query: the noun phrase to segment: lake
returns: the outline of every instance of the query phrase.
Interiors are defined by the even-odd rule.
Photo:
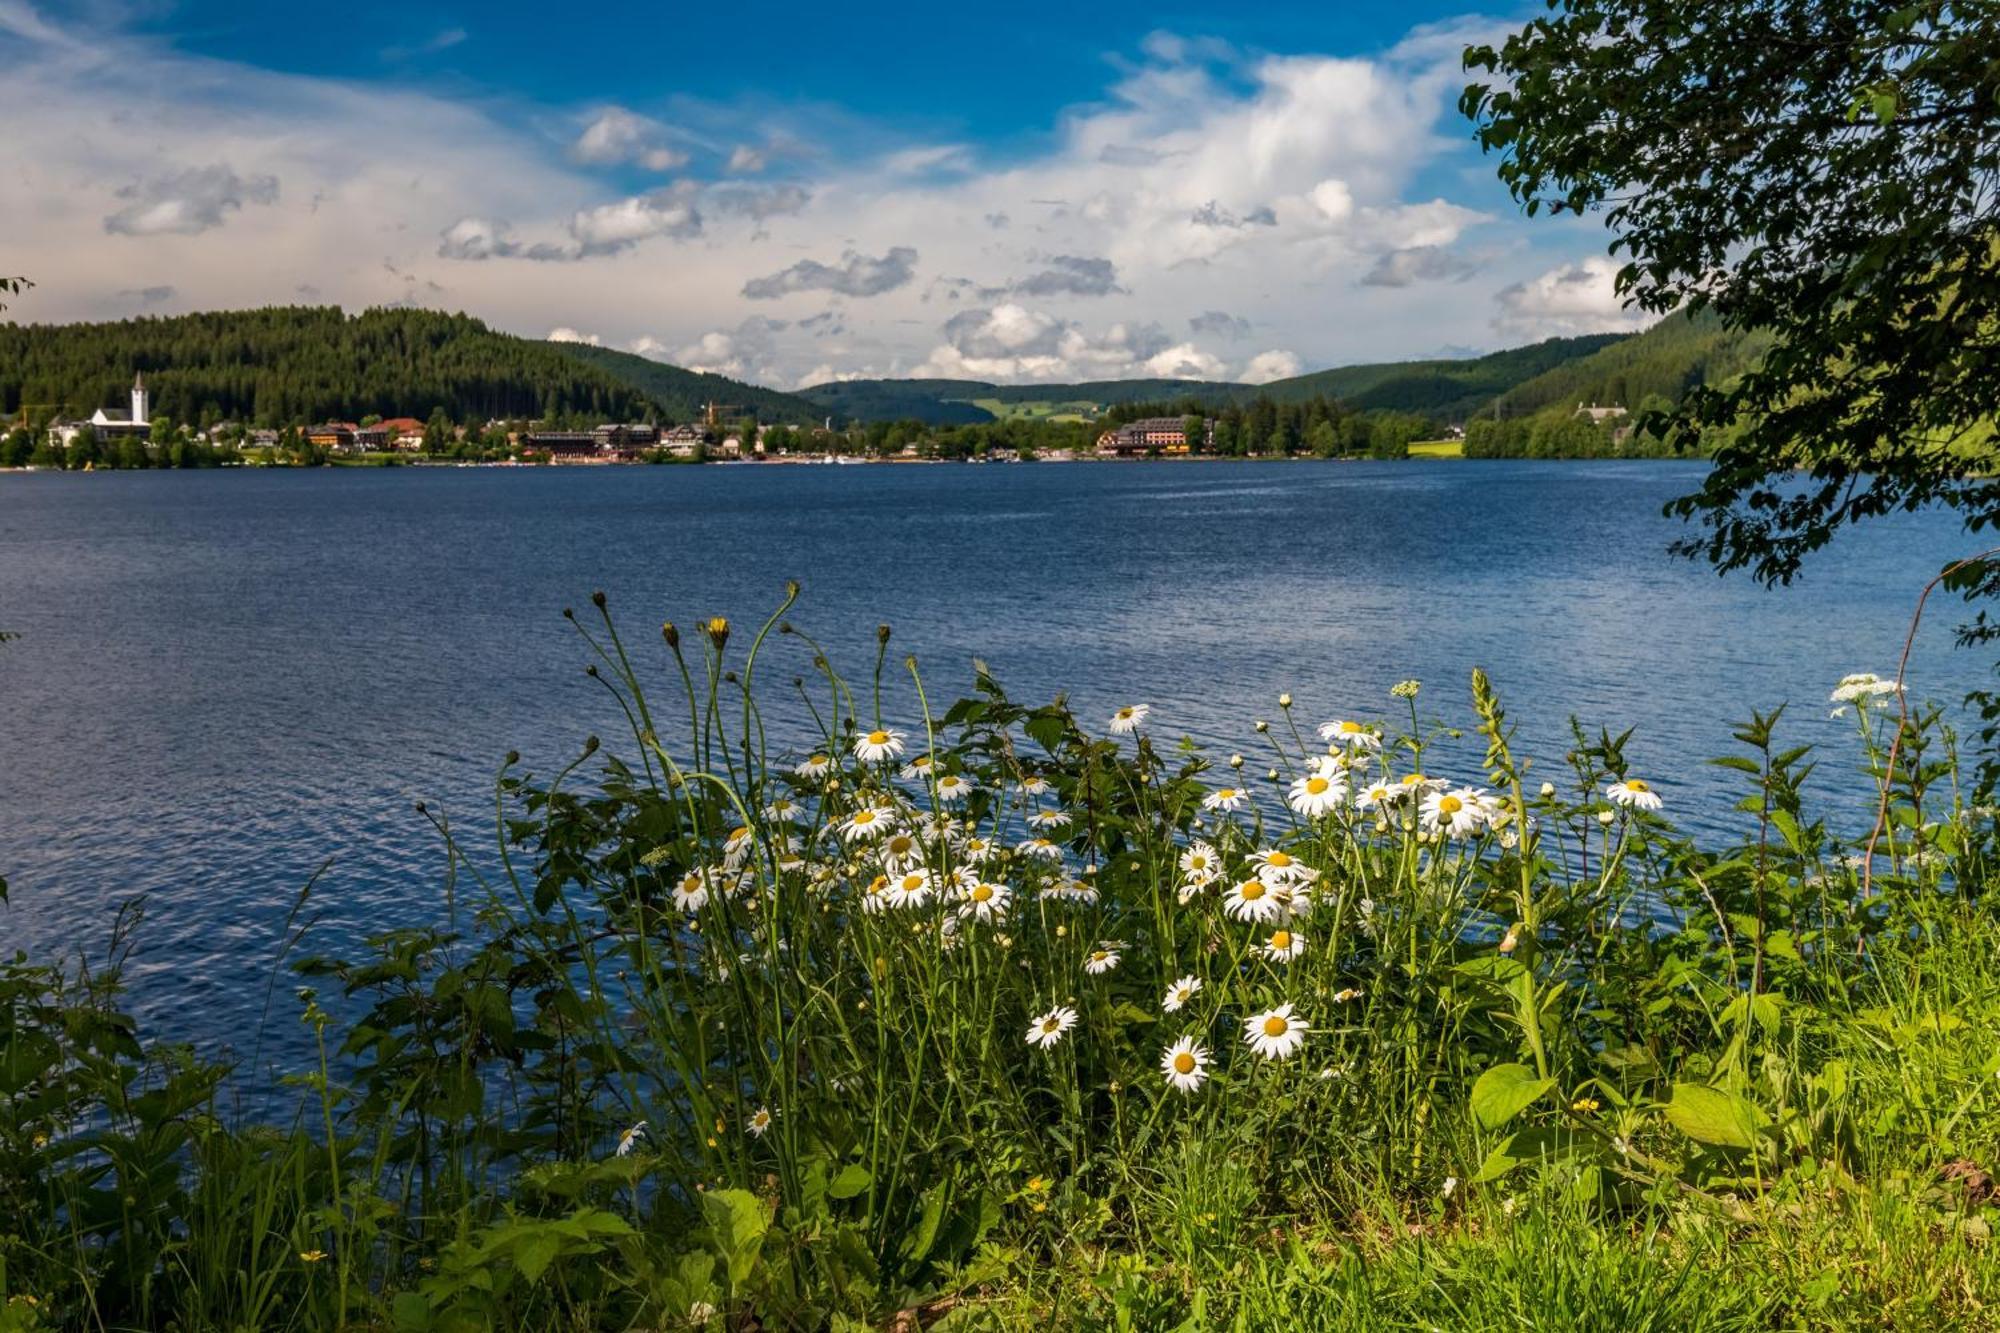
[[[1152,729],[1258,755],[1252,724],[1290,690],[1302,725],[1339,713],[1392,719],[1390,684],[1421,678],[1424,710],[1467,722],[1465,677],[1475,663],[1490,670],[1532,751],[1559,758],[1567,715],[1637,733],[1628,752],[1688,824],[1715,827],[1736,793],[1701,759],[1728,750],[1730,721],[1789,700],[1788,736],[1846,746],[1847,725],[1827,720],[1827,692],[1846,671],[1893,673],[1917,593],[1968,542],[1946,514],[1901,515],[1835,543],[1793,588],[1772,591],[1668,557],[1663,502],[1697,485],[1701,464],[1462,462],[242,471],[0,476],[0,627],[22,636],[0,648],[0,865],[14,902],[0,911],[0,943],[41,955],[103,950],[116,904],[143,893],[149,904],[130,971],[140,1012],[203,1042],[250,1042],[286,914],[301,884],[329,861],[316,896],[325,939],[442,915],[443,850],[411,802],[425,798],[473,835],[490,819],[490,777],[509,747],[544,773],[572,757],[585,735],[622,726],[561,611],[601,589],[666,692],[658,623],[727,614],[744,640],[797,577],[806,593],[793,615],[857,682],[869,673],[878,622],[893,625],[892,665],[915,652],[935,707],[966,689],[976,655],[1020,698],[1040,702],[1062,688],[1091,721],[1130,701],[1153,704]],[[1957,603],[1935,604],[1912,662],[1913,694],[1954,700],[1981,681],[1980,660],[1949,648]],[[797,640],[774,638],[761,673],[782,695],[807,662]],[[292,1038],[289,984],[280,982],[273,1040]],[[1845,747],[1820,782],[1852,791]]]

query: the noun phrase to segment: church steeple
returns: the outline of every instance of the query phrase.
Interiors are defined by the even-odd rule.
[[[135,372],[135,377],[131,392],[131,420],[136,424],[150,423],[149,394],[144,384],[142,372]]]

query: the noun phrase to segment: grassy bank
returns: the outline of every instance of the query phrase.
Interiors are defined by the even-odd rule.
[[[1635,773],[1618,734],[1578,729],[1565,755],[1520,754],[1494,686],[1405,683],[1344,719],[1304,719],[1272,700],[1251,754],[1210,757],[1137,701],[1107,720],[1014,701],[988,675],[950,704],[888,646],[850,682],[781,612],[750,635],[718,621],[628,644],[600,605],[576,618],[592,674],[632,719],[631,735],[545,774],[504,766],[483,852],[443,825],[454,918],[321,954],[302,895],[278,1020],[303,1022],[322,1056],[281,1090],[296,1112],[264,1123],[237,1114],[225,1070],[118,1017],[118,941],[87,970],[11,962],[0,976],[0,1328],[1848,1328],[1986,1327],[2000,1281],[1987,1236],[2000,1116],[2000,922],[1988,901],[1992,813],[1961,788],[1949,730],[1873,677],[1840,682],[1853,748],[1808,755],[1777,714],[1742,723],[1736,753],[1697,773]],[[1675,810],[1721,786],[1737,799],[1736,836],[1700,845],[1674,829]],[[1885,811],[1879,835],[1822,816],[1822,790]],[[768,740],[780,711],[818,731],[815,749],[779,752]],[[1454,731],[1483,740],[1484,762],[1446,772]],[[880,714],[885,675],[918,701],[903,718]]]

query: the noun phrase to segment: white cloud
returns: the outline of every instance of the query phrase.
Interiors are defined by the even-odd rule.
[[[123,187],[116,194],[126,205],[102,219],[105,232],[137,236],[164,234],[194,235],[222,225],[228,213],[241,211],[246,203],[266,205],[276,202],[279,182],[275,176],[261,174],[241,179],[226,163],[186,169]]]
[[[599,335],[585,333],[569,326],[559,326],[552,329],[545,335],[545,340],[553,342],[576,343],[597,346],[603,345]]]
[[[1496,296],[1500,309],[1493,322],[1496,331],[1516,340],[1536,340],[1553,336],[1642,329],[1652,318],[1640,310],[1625,308],[1614,286],[1620,264],[1607,256],[1593,256],[1551,269],[1501,290]]]
[[[670,171],[686,163],[689,155],[668,145],[668,130],[658,122],[615,105],[602,108],[590,120],[571,146],[571,154],[578,162],[599,166],[636,165],[658,172]]]
[[[763,171],[769,163],[766,154],[747,145],[738,145],[732,151],[727,164],[727,170],[732,174],[752,174]]]
[[[779,272],[749,280],[741,290],[744,297],[757,300],[774,299],[788,294],[821,291],[851,297],[873,297],[910,283],[919,253],[909,246],[896,246],[877,259],[848,250],[837,267],[811,260],[802,260]]]
[[[1298,357],[1289,351],[1273,350],[1259,353],[1252,358],[1238,375],[1237,379],[1244,383],[1262,384],[1299,375],[1301,367]]]

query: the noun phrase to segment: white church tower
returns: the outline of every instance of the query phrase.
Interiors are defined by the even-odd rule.
[[[149,425],[151,420],[149,394],[144,385],[142,373],[136,372],[131,392],[131,421],[136,425]]]

